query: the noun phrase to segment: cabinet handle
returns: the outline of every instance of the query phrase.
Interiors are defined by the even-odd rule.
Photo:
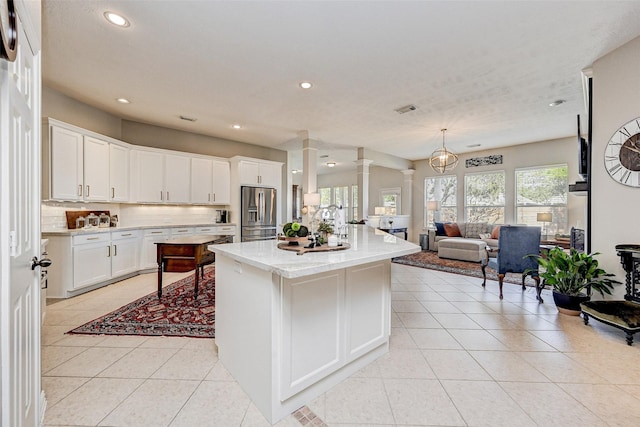
[[[80,198],[83,194],[83,192],[82,185],[79,185],[78,192],[78,196],[80,196]]]
[[[89,197],[90,195],[90,187],[88,184],[86,187],[86,196]]]
[[[86,240],[97,240],[100,238],[98,237],[93,237],[89,238],[86,238]]]
[[[211,199],[211,193],[209,193],[208,196],[208,200],[210,203]]]
[[[162,234],[162,232],[154,231],[149,234]]]
[[[116,188],[112,187],[112,198],[115,198],[115,189]]]
[[[159,192],[161,193],[161,201],[163,201],[164,200],[163,195],[164,197],[163,191]]]
[[[114,251],[113,255],[116,256],[117,256],[117,245],[114,244],[113,247],[114,247]]]
[[[111,246],[108,246],[107,249],[108,249],[108,253],[107,257],[110,257],[111,255]]]
[[[125,234],[121,234],[121,237],[130,236],[133,234],[131,233],[127,233]]]
[[[216,199],[216,193],[213,193],[213,200],[215,203]]]
[[[170,200],[169,193],[167,190],[166,195],[166,200],[169,201]]]

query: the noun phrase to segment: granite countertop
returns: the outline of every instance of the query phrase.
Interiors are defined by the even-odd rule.
[[[277,248],[278,241],[270,240],[214,245],[207,247],[212,251],[240,262],[248,264],[260,269],[273,272],[286,278],[295,278],[397,257],[421,251],[421,247],[415,244],[389,234],[380,230],[365,226],[350,225],[348,241],[352,247],[344,250],[325,252],[308,252],[300,256],[294,251],[288,251]]]
[[[101,228],[97,227],[86,229],[57,229],[41,230],[41,235],[60,235],[58,236],[96,233],[100,233],[114,231],[134,230],[166,228],[200,227],[227,226],[236,226],[236,223],[204,223],[202,224],[188,224],[178,225],[174,224],[154,225],[121,226]]]

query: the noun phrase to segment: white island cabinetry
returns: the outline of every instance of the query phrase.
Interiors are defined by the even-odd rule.
[[[350,226],[349,249],[332,252],[313,252],[298,256],[295,252],[278,249],[273,240],[209,246],[216,254],[216,341],[221,361],[269,421],[275,423],[388,351],[390,328],[390,258],[420,251],[420,247],[378,230],[363,226]]]

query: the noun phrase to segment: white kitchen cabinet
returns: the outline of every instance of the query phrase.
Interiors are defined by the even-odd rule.
[[[135,165],[134,172],[136,175],[136,196],[138,202],[154,202],[159,203],[164,202],[164,154],[154,151],[135,150]]]
[[[73,256],[73,283],[72,287],[74,290],[107,280],[111,278],[111,258],[110,233],[99,233],[74,236],[72,252]]]
[[[195,228],[193,227],[177,227],[175,228],[171,228],[170,231],[170,236],[172,239],[175,238],[187,236],[191,236],[195,234]]]
[[[54,124],[47,124],[43,133],[43,195],[45,199],[71,201],[106,202],[110,200],[110,168],[111,144],[107,138],[103,139],[84,134],[71,126],[67,127]]]
[[[213,179],[212,202],[214,204],[229,204],[230,202],[231,179],[230,166],[228,161],[212,160],[213,168]]]
[[[72,201],[78,201],[83,199],[84,192],[83,187],[83,135],[78,132],[55,126],[50,126],[45,134],[50,136],[43,144],[43,162],[46,168],[43,174],[45,181],[43,185],[44,196],[48,199]]]
[[[156,229],[147,229],[143,231],[143,238],[142,236],[140,255],[141,253],[140,265],[139,267],[141,270],[153,268],[157,268],[157,251],[155,243],[158,242],[163,242],[167,240],[171,237],[169,228],[158,228]]]
[[[190,195],[190,157],[179,155],[166,154],[160,151],[148,150],[136,150],[134,171],[136,175],[137,191],[137,201],[145,203],[189,203]]]
[[[208,204],[212,203],[213,183],[213,163],[211,159],[205,158],[191,158],[191,188],[190,202],[197,204]]]
[[[230,169],[229,162],[220,160],[213,160],[209,158],[191,158],[191,193],[190,202],[196,204],[230,204]]]
[[[164,171],[164,184],[166,195],[165,202],[170,203],[190,203],[190,176],[191,158],[187,156],[169,154],[165,154],[164,158],[165,162]]]
[[[109,147],[109,175],[110,189],[109,200],[115,202],[129,202],[129,192],[130,182],[129,178],[130,164],[130,149],[127,147],[111,143]]]
[[[200,227],[196,227],[194,233],[197,235],[225,235],[230,236],[228,235],[234,236],[236,227],[233,225],[214,225],[212,226]]]
[[[139,266],[138,262],[139,256],[139,232],[135,230],[125,230],[111,233],[111,277],[116,277],[132,273],[137,271]]]
[[[268,187],[279,188],[281,183],[281,164],[277,163],[255,160],[249,160],[243,159],[238,162],[238,172],[240,184],[266,186]]]
[[[84,135],[83,146],[83,166],[84,201],[109,201],[109,193],[110,151],[108,142]]]

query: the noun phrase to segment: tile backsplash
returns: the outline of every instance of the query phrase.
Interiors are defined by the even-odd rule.
[[[90,203],[54,202],[43,202],[41,214],[42,231],[63,229],[67,228],[65,212],[69,210],[77,211],[82,210],[108,210],[111,215],[118,215],[120,226],[140,226],[205,224],[214,223],[216,216],[216,209],[223,208],[228,208],[228,206],[193,206],[141,205],[119,204]]]

